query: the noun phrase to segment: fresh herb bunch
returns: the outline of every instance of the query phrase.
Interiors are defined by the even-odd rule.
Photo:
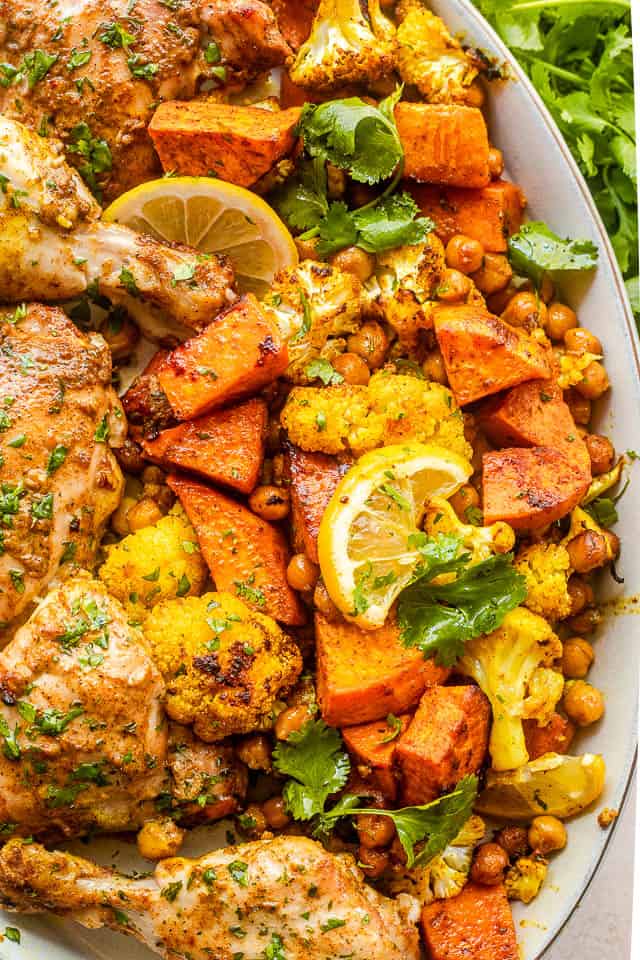
[[[609,234],[626,282],[634,312],[640,316],[640,291],[638,277],[638,228],[632,47],[629,0],[506,0],[475,0],[478,7],[519,60],[557,123],[586,179]]]

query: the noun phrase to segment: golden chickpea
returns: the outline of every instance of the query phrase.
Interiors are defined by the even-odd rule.
[[[489,172],[492,179],[499,179],[504,171],[504,161],[502,152],[497,148],[491,147],[489,151],[488,164],[489,162]]]
[[[346,383],[352,385],[365,385],[369,382],[370,376],[370,372],[369,368],[363,359],[355,353],[350,352],[346,352],[334,358],[332,362],[334,368],[343,378]]]
[[[562,703],[568,718],[579,726],[586,726],[598,721],[604,715],[604,702],[602,694],[599,690],[584,680],[578,679],[567,683]]]
[[[515,285],[511,281],[505,288],[487,297],[486,302],[487,307],[493,315],[500,316],[506,308],[509,302],[519,291]]]
[[[282,796],[274,796],[262,804],[262,811],[270,828],[275,829],[282,829],[289,824],[291,819],[286,810],[286,805]]]
[[[464,300],[469,294],[472,285],[470,279],[459,271],[451,269],[444,269],[441,280],[436,292],[438,299],[448,303]]]
[[[119,535],[124,537],[128,535],[132,532],[128,521],[128,512],[137,502],[134,497],[124,496],[119,505],[111,516],[110,523],[113,530]]]
[[[525,855],[529,848],[527,834],[527,830],[523,827],[514,825],[510,825],[499,830],[495,836],[495,842],[501,846],[510,858],[516,858]]]
[[[502,881],[504,870],[509,866],[509,858],[505,850],[499,844],[491,842],[483,844],[476,850],[470,872],[471,879],[475,882],[484,885],[495,885]]]
[[[516,293],[501,315],[501,319],[512,326],[525,328],[530,331],[536,327],[545,325],[547,309],[541,299],[534,293],[525,291]]]
[[[141,473],[147,463],[143,458],[140,446],[131,438],[127,437],[122,446],[114,449],[114,452],[120,466],[127,473],[137,475]]]
[[[594,400],[599,398],[609,389],[610,385],[607,373],[602,365],[599,361],[592,361],[583,372],[583,379],[576,385],[575,389],[584,397],[590,400]]]
[[[602,619],[602,615],[596,607],[589,606],[577,615],[571,617],[564,622],[571,631],[579,635],[590,634],[596,630]]]
[[[448,377],[442,354],[438,348],[428,352],[422,364],[422,369],[428,380],[445,385],[448,385]]]
[[[360,846],[357,855],[357,861],[364,874],[368,877],[373,878],[381,876],[387,868],[389,864],[389,854],[386,850],[368,848],[364,846]]]
[[[289,562],[286,573],[288,582],[292,589],[302,592],[310,592],[314,589],[319,577],[319,568],[303,553],[298,553],[293,556]]]
[[[576,314],[570,307],[558,302],[554,302],[548,305],[546,324],[546,332],[550,339],[557,342],[563,342],[568,331],[574,329],[578,323]]]
[[[283,519],[288,515],[290,507],[290,496],[288,488],[272,485],[257,486],[249,498],[249,505],[252,511],[264,520],[271,521],[278,521]]]
[[[577,392],[574,388],[565,392],[564,398],[569,408],[575,422],[579,425],[585,426],[591,421],[592,410],[591,401]]]
[[[243,763],[252,770],[259,770],[270,771],[272,764],[272,750],[270,738],[263,734],[252,734],[239,740],[236,744],[236,754]]]
[[[483,294],[488,295],[496,293],[507,286],[513,275],[512,269],[506,257],[502,254],[486,253],[484,258],[482,267],[472,275],[472,279],[476,286]]]
[[[111,351],[113,360],[117,361],[125,359],[130,356],[138,341],[140,335],[138,327],[130,319],[126,318],[121,321],[113,322],[108,319],[101,332]]]
[[[605,538],[600,532],[592,530],[585,530],[570,540],[567,545],[571,566],[575,572],[584,574],[604,565],[608,561],[607,542]]]
[[[294,238],[294,242],[301,260],[310,259],[317,260],[318,256],[316,248],[318,242],[317,238],[304,239]]]
[[[348,338],[347,345],[349,351],[361,357],[367,364],[370,369],[376,369],[384,363],[389,345],[389,340],[383,327],[376,321],[367,321],[361,327],[359,331]]]
[[[445,257],[447,266],[464,274],[473,273],[481,268],[484,255],[484,248],[480,242],[463,234],[455,234],[448,242],[445,249]]]
[[[159,506],[156,501],[148,497],[143,497],[128,510],[127,517],[130,531],[134,532],[148,526],[155,524],[162,518],[163,514]]]
[[[561,665],[564,676],[570,679],[585,679],[594,659],[594,653],[593,648],[590,643],[581,637],[571,637],[563,642],[563,651]]]
[[[594,601],[594,592],[592,587],[580,577],[574,575],[569,578],[567,589],[571,602],[571,608],[570,615],[574,616],[582,612],[588,606],[592,605]]]
[[[605,538],[609,560],[615,560],[619,554],[621,543],[620,539],[616,534],[609,530],[603,530],[603,535]]]
[[[567,834],[565,826],[558,818],[548,815],[543,815],[533,818],[528,833],[528,841],[533,850],[540,853],[544,856],[552,852],[563,849],[567,842]]]
[[[330,622],[338,622],[343,619],[342,615],[339,610],[330,597],[323,581],[320,579],[315,587],[313,600],[315,608]]]
[[[392,818],[383,816],[367,814],[363,814],[356,817],[356,827],[358,834],[360,845],[369,849],[389,846],[392,842],[396,833]]]
[[[152,465],[146,465],[141,474],[141,480],[145,485],[150,484],[162,485],[165,481],[165,474],[158,466]]]
[[[327,187],[327,193],[330,200],[338,200],[342,198],[346,190],[346,172],[340,168],[331,163],[326,163]]]
[[[580,353],[587,352],[600,355],[603,351],[601,342],[597,337],[585,328],[576,326],[567,330],[564,337],[564,341],[567,349],[573,352]]]
[[[608,438],[602,435],[594,434],[589,434],[584,438],[591,461],[591,469],[592,475],[597,476],[608,472],[613,466],[615,459],[615,451],[613,446]]]
[[[137,845],[140,855],[146,859],[157,860],[175,856],[180,849],[185,835],[185,830],[181,828],[170,818],[150,820],[143,825],[137,836]]]
[[[449,502],[460,519],[465,523],[469,523],[466,513],[469,507],[478,508],[480,500],[477,490],[470,484],[464,484],[458,491],[449,498]]]
[[[250,804],[240,816],[236,818],[240,829],[244,833],[254,837],[260,836],[267,828],[267,822],[262,808],[256,804]]]
[[[303,703],[286,709],[279,714],[275,724],[274,731],[277,739],[282,740],[287,740],[291,733],[296,732],[301,729],[311,716],[308,705]]]
[[[330,259],[331,265],[337,269],[353,275],[363,283],[370,278],[374,271],[375,267],[375,260],[374,256],[367,252],[356,246],[349,246],[335,254]]]

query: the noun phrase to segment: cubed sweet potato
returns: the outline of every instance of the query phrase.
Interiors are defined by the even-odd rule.
[[[519,230],[522,223],[526,201],[520,187],[508,181],[496,180],[481,188],[469,189],[412,184],[407,185],[423,215],[431,218],[436,223],[436,233],[445,244],[456,234],[463,234],[479,241],[487,252],[504,253],[507,249],[507,238]]]
[[[286,568],[289,556],[287,543],[281,531],[257,516],[241,504],[216,490],[196,481],[171,474],[166,481],[179,498],[196,532],[202,553],[218,590],[236,595],[254,609],[286,624],[299,625],[305,622],[304,610],[296,594],[287,583]]]
[[[265,402],[257,398],[252,398],[244,403],[217,411],[163,431],[156,438],[142,442],[145,455],[154,462],[166,467],[172,467],[194,472],[215,482],[224,484],[246,494],[251,492],[257,483],[264,455],[265,434],[268,414]]]
[[[291,516],[295,549],[299,552],[304,552],[314,563],[318,563],[317,537],[323,514],[340,480],[348,470],[349,464],[340,461],[335,457],[321,453],[306,452],[290,444],[287,451],[285,465],[290,482]]]
[[[548,447],[532,447],[528,448],[513,448],[485,453],[483,457],[482,479],[484,523],[489,524],[502,519],[519,531],[530,531],[544,526],[566,515],[580,502],[589,486],[589,479],[582,470],[577,469],[565,452]]]
[[[182,175],[199,176],[212,175],[240,186],[250,187],[293,149],[296,139],[294,131],[301,112],[299,108],[277,111],[249,106],[238,106],[206,100],[166,101],[158,106],[148,128],[164,170],[175,171]]]
[[[433,312],[435,332],[443,358],[450,386],[459,405],[464,405],[529,380],[551,377],[551,351],[520,329],[512,327],[490,313],[484,308],[474,304],[461,304],[453,306],[440,306]]]
[[[450,671],[435,664],[433,660],[425,660],[422,654],[414,648],[407,648],[401,643],[398,626],[392,621],[376,631],[365,631],[353,624],[345,622],[331,622],[320,614],[316,614],[317,692],[323,718],[330,725],[340,727],[364,723],[384,718],[390,713],[400,714],[414,706],[428,686],[444,682]]]
[[[490,707],[487,697],[477,686],[467,684],[459,686],[434,686],[426,690],[410,725],[397,742],[395,753],[395,761],[400,773],[402,804],[414,805],[427,803],[451,788],[465,776],[477,772],[487,752],[490,720]]]
[[[239,398],[256,392],[274,380],[284,372],[288,363],[287,347],[274,320],[264,312],[253,294],[247,294],[220,315],[202,332],[171,351],[157,371],[158,380],[177,418],[183,420],[191,419]]]
[[[398,782],[394,765],[394,754],[398,736],[405,732],[411,720],[411,714],[403,714],[395,719],[399,725],[397,731],[384,720],[346,728],[341,731],[346,746],[355,764],[366,768],[371,771],[366,778],[370,785],[381,792],[389,803],[394,803],[397,796]],[[389,736],[395,734],[394,739],[388,740]]]
[[[481,110],[465,106],[401,102],[395,107],[395,120],[404,151],[404,176],[422,182],[470,188],[484,187],[490,182],[489,167],[489,143],[486,125]]]
[[[276,16],[280,32],[295,53],[308,37],[319,5],[319,0],[272,0],[272,8]]]
[[[530,760],[534,760],[546,753],[551,752],[563,755],[568,753],[576,731],[574,724],[561,714],[554,713],[550,722],[543,726],[539,726],[536,720],[523,720],[526,745]]]
[[[513,919],[505,888],[502,883],[490,886],[468,882],[458,896],[442,900],[435,900],[423,909],[421,919],[422,932],[430,960],[519,960],[520,955],[517,943]]]

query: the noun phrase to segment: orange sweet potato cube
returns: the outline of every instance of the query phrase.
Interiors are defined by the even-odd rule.
[[[379,790],[390,803],[394,803],[397,796],[398,781],[394,767],[394,755],[398,737],[405,732],[411,720],[411,715],[403,714],[396,718],[397,728],[388,724],[386,720],[344,728],[341,732],[348,750],[356,764],[369,768],[371,772],[367,779],[373,787]]]
[[[148,129],[164,170],[175,171],[182,175],[199,176],[212,175],[240,186],[250,187],[293,149],[296,141],[294,131],[300,115],[300,107],[277,111],[249,106],[233,105],[206,100],[178,101],[166,101],[157,107]]]
[[[220,315],[199,334],[175,348],[164,360],[157,372],[157,378],[177,418],[183,420],[191,419],[246,395],[251,395],[270,383],[283,373],[288,363],[287,347],[275,322],[263,310],[253,294],[247,294]]]
[[[505,180],[495,180],[484,187],[473,189],[416,184],[407,185],[423,215],[431,218],[436,223],[436,232],[445,245],[455,234],[462,234],[479,241],[487,252],[504,253],[507,249],[507,238],[517,232],[522,224],[526,201],[521,190],[517,185]]]
[[[468,882],[458,896],[447,899],[434,901],[422,909],[421,924],[423,937],[430,960],[519,960],[520,955],[517,943],[512,913],[504,885],[486,886]]]
[[[402,803],[406,805],[426,804],[454,786],[462,778],[479,770],[487,752],[490,720],[490,705],[484,693],[476,686],[468,684],[460,686],[434,686],[426,690],[410,725],[397,742],[395,750],[395,761],[400,771]]]
[[[549,723],[539,727],[537,721],[529,719],[523,721],[523,725],[527,750],[529,754],[529,759],[534,760],[546,753],[550,752],[567,755],[576,731],[575,725],[565,717],[556,712]]]
[[[483,115],[478,108],[459,105],[448,105],[402,102],[395,107],[395,120],[404,152],[404,176],[422,182],[470,188],[485,187],[489,182],[489,144],[487,130]]]
[[[257,483],[264,456],[265,434],[268,414],[265,402],[257,398],[252,398],[244,403],[217,411],[160,432],[154,439],[143,441],[143,448],[147,458],[163,466],[177,468],[196,473],[214,482],[224,484],[246,494],[250,493]]]
[[[330,725],[338,727],[349,726],[382,719],[390,713],[404,713],[417,703],[426,688],[432,684],[444,682],[450,671],[423,657],[415,648],[407,648],[402,644],[398,627],[393,621],[374,631],[365,631],[353,624],[343,621],[333,623],[317,612],[315,621],[317,660],[317,693],[323,719]]]
[[[282,531],[257,516],[241,504],[216,490],[194,480],[176,475],[170,475],[166,482],[179,498],[195,530],[203,556],[218,590],[236,595],[254,609],[286,624],[299,625],[305,622],[305,612],[299,599],[286,580],[286,568],[289,557],[288,547]]]
[[[306,452],[289,444],[286,456],[286,468],[290,482],[291,516],[295,549],[305,553],[314,563],[318,564],[318,553],[317,542],[319,529],[323,514],[341,478],[347,471],[349,464],[340,461],[335,457],[323,453]]]

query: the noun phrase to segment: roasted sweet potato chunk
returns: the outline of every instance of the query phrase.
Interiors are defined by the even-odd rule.
[[[551,351],[521,330],[510,326],[481,307],[473,304],[462,304],[454,306],[439,306],[434,312],[434,326],[451,388],[459,405],[467,404],[528,380],[551,377]]]
[[[289,557],[287,544],[281,531],[258,517],[241,504],[216,490],[196,481],[172,474],[167,481],[180,500],[196,532],[202,553],[218,591],[225,591],[237,596],[254,609],[286,624],[299,625],[305,622],[304,610],[296,594],[290,587],[286,578],[286,568]]]
[[[291,515],[295,550],[306,553],[314,563],[318,563],[317,537],[323,514],[341,478],[347,471],[349,464],[340,461],[335,457],[320,453],[306,452],[290,444],[286,457],[286,467],[290,481]]]
[[[427,686],[445,681],[450,671],[425,658],[419,651],[404,646],[401,642],[397,625],[391,621],[376,631],[364,631],[355,625],[347,622],[331,622],[320,614],[316,614],[317,674],[317,692],[323,718],[329,725],[343,727],[381,719],[392,713],[403,713],[416,704]]]
[[[395,718],[392,726],[385,720],[346,728],[341,731],[348,750],[356,764],[368,768],[371,772],[367,779],[373,787],[383,793],[386,799],[391,803],[395,802],[397,795],[398,781],[394,767],[394,756],[398,736],[404,734],[412,718],[408,713]]]
[[[424,216],[430,217],[436,223],[436,233],[445,244],[456,234],[463,234],[479,241],[487,252],[504,253],[507,249],[507,238],[517,232],[522,223],[526,201],[520,187],[508,181],[498,180],[478,189],[465,189],[427,185],[408,184],[409,189]]]
[[[281,111],[219,103],[209,100],[194,100],[189,102],[167,101],[158,107],[148,128],[164,170],[172,170],[184,175],[199,176],[212,175],[240,186],[250,187],[293,149],[295,142],[294,130],[300,115],[299,107]]]
[[[172,467],[194,472],[212,481],[226,485],[246,494],[251,492],[257,483],[264,455],[264,445],[267,420],[267,407],[263,400],[254,398],[241,404],[214,412],[163,431],[154,439],[142,442],[145,455],[154,462],[166,467]]]
[[[286,369],[288,358],[286,345],[275,322],[263,312],[254,294],[247,294],[220,315],[202,332],[171,351],[157,371],[157,378],[177,418],[183,420],[191,419],[239,398],[256,392],[277,378]]]
[[[465,776],[478,771],[486,754],[489,733],[490,705],[485,695],[478,687],[469,684],[460,686],[435,686],[427,689],[407,730],[396,743],[395,760],[400,772],[402,803],[406,805],[426,804],[452,787]]]
[[[523,720],[523,725],[527,750],[529,754],[529,761],[534,760],[546,753],[551,752],[563,755],[568,753],[575,734],[575,725],[561,714],[554,713],[550,722],[540,727],[536,720]]]
[[[489,145],[486,125],[481,111],[476,108],[459,105],[446,105],[403,102],[397,105],[395,111],[396,124],[404,151],[404,173],[407,178],[422,182],[470,188],[486,187],[490,180],[488,161],[489,157]]]
[[[519,954],[512,914],[504,885],[486,886],[468,882],[458,896],[447,899],[434,901],[423,909],[421,919],[422,932],[430,960],[518,960]]]

